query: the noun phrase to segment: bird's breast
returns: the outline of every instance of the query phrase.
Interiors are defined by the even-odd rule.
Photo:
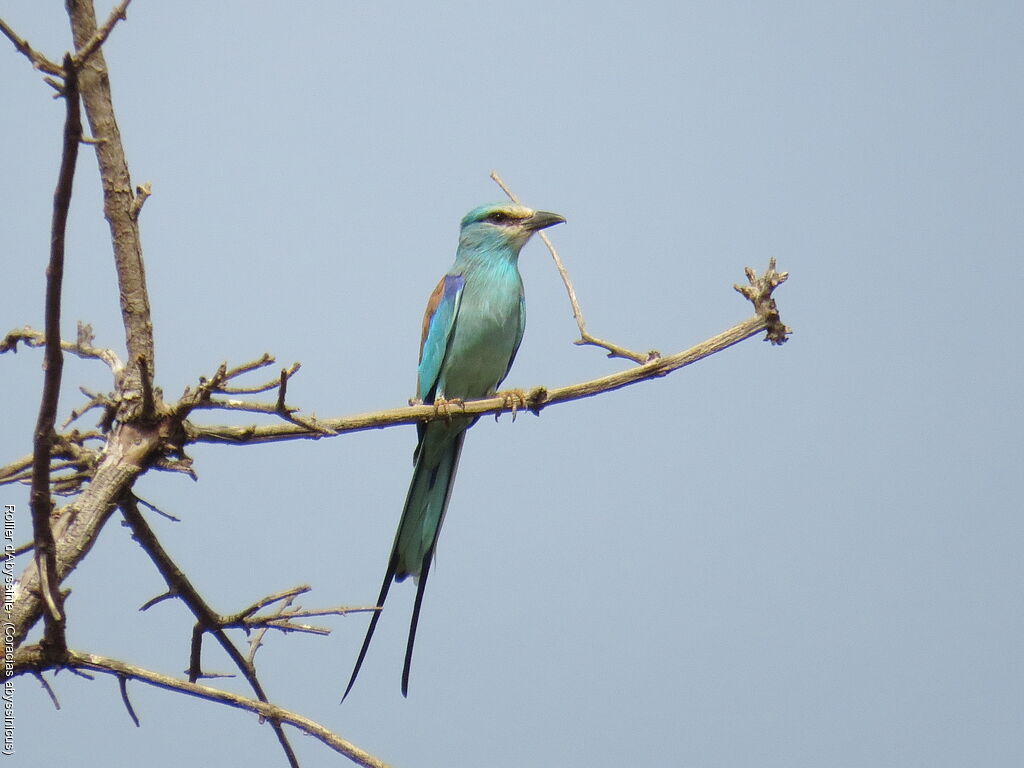
[[[522,319],[521,283],[516,273],[513,280],[467,281],[443,367],[441,389],[445,398],[474,399],[488,396],[496,390],[506,373],[518,343]]]

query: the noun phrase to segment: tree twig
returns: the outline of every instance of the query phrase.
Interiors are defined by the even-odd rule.
[[[119,21],[127,19],[126,11],[132,0],[123,0],[120,4],[113,9],[105,22],[86,43],[79,48],[72,57],[74,67],[79,68],[88,60],[90,56],[98,50],[108,38],[114,27]]]
[[[596,337],[588,332],[581,308],[568,272],[547,233],[542,231],[537,234],[550,252],[567,292],[571,305],[574,318],[577,322],[580,338],[573,344],[597,346],[606,350],[609,358],[623,358],[641,364],[657,358],[661,354],[656,350],[651,350],[645,353],[640,353]],[[521,204],[520,199],[503,180],[497,171],[492,171],[490,177],[514,203]]]
[[[55,77],[63,77],[64,73],[62,68],[42,54],[32,49],[28,42],[17,34],[4,20],[0,17],[0,30],[14,45],[17,51],[27,57],[34,68]]]
[[[132,210],[135,199],[112,103],[110,77],[101,46],[97,47],[77,74],[79,90],[89,122],[103,185],[104,213],[110,225],[129,365],[117,384],[118,419],[111,418],[104,452],[89,483],[75,502],[62,509],[53,527],[57,550],[57,580],[63,580],[88,553],[119,499],[165,445],[171,424],[138,419],[142,398],[140,358],[147,361],[149,377],[155,374],[152,323],[138,226]],[[39,576],[33,568],[27,568],[15,585],[13,612],[3,619],[5,635],[17,647],[43,611]],[[85,50],[99,30],[92,0],[66,0],[76,50]]]
[[[61,349],[83,359],[99,359],[110,367],[115,377],[115,382],[123,369],[123,364],[112,350],[91,346],[91,331],[88,326],[80,325],[79,341],[73,342],[62,340],[60,344]],[[29,347],[45,347],[45,334],[30,327],[26,327],[10,330],[0,343],[0,354],[10,351],[17,352],[17,342],[22,342]],[[81,334],[84,329],[86,335]]]
[[[295,362],[290,367],[281,370],[280,375],[261,384],[235,387],[222,385],[216,388],[216,391],[222,394],[240,395],[247,394],[258,394],[276,389],[280,392],[282,385],[282,380],[285,383],[301,369],[301,363]],[[268,364],[275,362],[273,358],[265,354],[265,357],[270,359]]]
[[[174,515],[164,511],[146,500],[138,496],[133,494],[135,501],[168,520],[175,522],[181,522],[180,518],[179,518]]]
[[[103,184],[104,213],[110,225],[126,340],[128,362],[120,405],[122,421],[132,420],[141,406],[143,372],[138,361],[145,361],[149,378],[156,374],[151,314],[137,218],[133,213],[135,198],[119,130],[113,108],[109,75],[101,43],[123,12],[119,5],[102,28],[98,26],[93,0],[68,0],[67,4],[76,51],[89,53],[88,65],[79,70],[79,84],[92,135],[98,142],[94,145]]]
[[[146,201],[152,194],[152,186],[150,182],[146,182],[136,186],[136,193],[131,205],[130,212],[130,216],[132,220],[137,220]]]
[[[55,423],[60,391],[63,363],[60,328],[62,287],[65,252],[65,237],[80,137],[82,130],[76,71],[70,66],[70,57],[66,55],[64,63],[67,73],[64,84],[66,108],[62,158],[53,203],[50,258],[47,270],[45,309],[45,371],[39,412],[35,430],[30,503],[33,524],[34,556],[43,600],[46,605],[43,647],[58,662],[66,652],[65,621],[57,571],[55,538],[51,526],[52,501],[50,483],[51,452],[55,439]]]
[[[308,593],[311,589],[310,585],[303,584],[263,597],[234,615],[240,621],[246,619],[257,613],[264,608],[277,602],[288,601],[302,594]]]
[[[223,362],[211,379],[201,378],[197,389],[188,389],[172,410],[179,418],[185,418],[192,410],[217,409],[273,414],[299,427],[308,429],[324,436],[334,435],[332,430],[314,417],[307,418],[296,416],[297,408],[287,406],[284,401],[289,380],[302,366],[297,362],[287,369],[282,369],[277,379],[251,387],[228,387],[227,382],[242,375],[274,363],[275,359],[265,352],[262,357],[229,370]],[[233,394],[263,392],[278,388],[278,394],[275,404],[232,399],[216,399],[211,396],[215,393]]]
[[[776,288],[788,279],[788,272],[780,273],[776,271],[776,260],[771,256],[767,271],[759,277],[754,269],[748,267],[744,269],[748,280],[748,286],[734,285],[734,289],[750,300],[753,304],[758,315],[764,320],[767,332],[766,340],[775,345],[780,345],[786,342],[791,329],[782,323],[773,293]]]
[[[118,674],[117,677],[122,701],[131,719],[136,727],[140,727],[140,721],[132,705],[128,695],[127,684],[128,677],[123,674]]]
[[[664,376],[718,352],[774,326],[776,320],[769,314],[759,314],[680,353],[656,358],[623,371],[595,379],[557,388],[535,387],[525,392],[526,407],[536,413],[548,406],[597,395],[647,380]],[[186,442],[223,443],[254,443],[301,439],[318,439],[325,436],[323,432],[300,426],[279,424],[234,426],[222,425],[200,425],[185,421]],[[446,417],[431,405],[414,405],[339,418],[324,419],[320,423],[336,435],[406,424],[415,424]],[[502,395],[491,398],[466,401],[459,414],[474,415],[509,412],[521,406]],[[763,304],[771,301],[771,291],[782,281],[771,265],[773,279],[761,281],[751,300]]]
[[[122,512],[137,541],[151,558],[168,585],[169,590],[182,600],[198,620],[193,632],[189,677],[192,683],[200,676],[201,639],[204,632],[210,631],[239,670],[261,702],[270,702],[256,674],[255,668],[250,664],[228,637],[221,625],[221,617],[208,605],[188,578],[164,549],[138,508],[136,498],[131,494],[126,494],[120,504]],[[271,725],[291,765],[298,767],[297,759],[291,745],[279,722],[271,721]]]
[[[68,417],[60,428],[66,429],[69,425],[83,416],[92,409],[97,408],[102,408],[106,410],[114,406],[110,397],[106,394],[92,392],[84,387],[80,386],[79,391],[84,395],[89,398],[87,402],[81,406],[72,410]]]
[[[177,692],[251,712],[271,722],[285,723],[315,738],[333,750],[365,768],[389,768],[386,763],[342,738],[326,727],[308,718],[275,705],[196,683],[191,683],[114,659],[69,649],[64,665],[75,671],[87,670],[138,681],[162,689]],[[15,674],[43,671],[54,667],[37,646],[28,646],[18,650],[15,655]]]
[[[138,508],[139,498],[129,494],[121,503],[121,510],[136,540],[153,561],[168,586],[168,592],[147,603],[141,610],[145,610],[160,600],[173,596],[181,599],[197,619],[192,635],[189,669],[189,678],[192,683],[204,675],[201,668],[202,636],[208,632],[212,634],[249,684],[259,701],[270,702],[258,678],[253,662],[254,648],[246,658],[224,631],[233,628],[265,630],[274,629],[284,632],[292,631],[325,634],[327,630],[294,623],[294,619],[310,616],[341,615],[355,611],[373,610],[377,608],[338,608],[309,611],[300,610],[286,611],[292,599],[310,589],[306,584],[261,599],[234,615],[224,616],[213,610],[163,547]],[[291,761],[294,757],[294,753],[280,725],[271,723]],[[275,612],[266,616],[253,615],[265,607],[281,600],[286,602]]]
[[[53,689],[40,671],[34,671],[32,673],[37,679],[41,686],[48,695],[56,710],[60,710],[61,706],[57,697]]]
[[[80,433],[76,430],[69,434],[57,435],[51,445],[51,458],[66,458],[66,461],[51,463],[51,475],[64,469],[74,468],[82,475],[91,477],[100,457],[98,452],[84,447],[84,440],[95,439],[102,437],[94,432]],[[34,454],[30,454],[0,468],[0,485],[22,482],[31,482],[32,468]],[[62,483],[68,478],[61,478]],[[58,482],[53,480],[54,485]]]

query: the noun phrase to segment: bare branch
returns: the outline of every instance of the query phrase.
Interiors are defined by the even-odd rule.
[[[64,72],[62,68],[42,54],[32,49],[28,42],[15,33],[13,29],[2,19],[0,19],[0,30],[14,45],[18,52],[26,56],[34,68],[55,77],[64,77]]]
[[[287,386],[289,377],[286,370],[282,369],[280,376],[278,391],[278,396],[275,407],[278,412],[287,412],[286,399]]]
[[[32,673],[37,679],[44,690],[48,695],[56,710],[60,711],[61,707],[59,701],[53,689],[40,671],[34,671]]]
[[[210,398],[196,405],[194,410],[214,410],[239,411],[272,415],[278,415],[280,412],[276,403],[263,403],[251,401],[238,400],[230,399],[230,400]]]
[[[222,381],[228,381],[255,370],[258,370],[273,364],[276,362],[275,358],[267,353],[265,353],[259,358],[254,360],[240,365],[231,369],[226,369],[226,363]]]
[[[557,388],[536,387],[524,393],[526,408],[536,413],[548,406],[597,395],[668,374],[718,352],[769,328],[774,321],[771,316],[757,315],[689,349],[672,355],[656,358],[626,370],[588,381]],[[187,442],[228,443],[254,443],[301,439],[318,439],[325,436],[324,432],[295,425],[248,425],[244,426],[200,425],[185,421]],[[321,426],[337,434],[426,422],[447,416],[432,405],[414,405],[351,416],[321,420]],[[472,415],[511,412],[523,405],[514,398],[499,395],[486,399],[467,401],[460,406],[459,414]],[[776,285],[781,282],[776,276]]]
[[[755,310],[764,321],[768,332],[766,340],[777,346],[785,343],[792,330],[782,323],[775,300],[772,295],[773,290],[788,279],[788,273],[777,273],[775,257],[770,257],[768,268],[762,277],[758,277],[755,270],[749,267],[744,270],[750,284],[746,286],[734,285],[734,289],[741,293],[754,304]]]
[[[153,455],[162,446],[161,425],[119,423],[114,424],[90,479],[74,502],[59,510],[53,528],[57,549],[58,580],[63,581],[89,552],[99,532],[116,506],[117,501],[124,492],[149,465]],[[40,581],[36,568],[32,565],[23,571],[15,586],[14,610],[3,618],[4,627],[15,646],[19,645],[42,613]],[[14,629],[7,629],[8,621]]]
[[[51,474],[67,469],[76,469],[74,475],[51,479],[54,492],[58,492],[58,486],[64,487],[75,477],[90,478],[99,462],[100,452],[84,447],[84,440],[102,438],[99,434],[94,432],[80,433],[76,430],[68,434],[55,435],[51,445],[51,458],[66,458],[66,461],[52,462],[50,470]],[[34,455],[30,454],[0,468],[0,485],[21,482],[30,482]]]
[[[635,352],[616,344],[595,337],[587,331],[584,317],[568,272],[547,233],[539,231],[538,235],[549,251],[567,291],[574,317],[577,323],[581,338],[574,343],[578,345],[589,345],[601,347],[608,352],[608,357],[628,359],[639,364],[643,364],[659,357],[660,353],[654,350],[644,353]],[[492,171],[490,177],[514,203],[521,204],[520,200],[500,176],[497,171]]]
[[[128,676],[118,673],[117,677],[122,700],[129,715],[136,727],[140,727],[140,721],[130,701],[127,690],[127,684]]]
[[[115,381],[122,371],[124,366],[112,350],[91,346],[91,331],[87,337],[89,341],[83,341],[82,330],[90,327],[80,325],[80,333],[78,342],[60,341],[60,348],[65,351],[84,359],[99,359],[110,367],[115,377]],[[0,354],[10,351],[17,352],[17,342],[23,342],[26,346],[36,348],[45,346],[45,334],[27,326],[11,330],[0,343]]]
[[[226,361],[222,363],[211,378],[200,377],[199,384],[195,389],[188,387],[173,409],[176,416],[185,416],[193,409],[199,407],[210,399],[213,393],[223,393],[231,391],[225,388],[225,383],[246,373],[266,367],[274,363],[275,359],[266,352],[259,358],[229,370]],[[274,384],[267,386],[260,385],[259,391],[265,391],[277,385],[275,380]]]
[[[276,361],[265,352],[261,358],[229,370],[222,364],[211,379],[200,378],[199,386],[194,390],[188,388],[172,411],[182,419],[195,409],[205,410],[209,409],[232,410],[275,415],[297,426],[325,436],[332,436],[335,432],[314,417],[297,417],[298,408],[287,406],[284,401],[289,380],[302,366],[297,362],[287,369],[282,369],[278,377],[266,383],[250,387],[227,387],[226,383],[236,377],[269,365]],[[212,393],[234,394],[263,392],[278,388],[278,397],[274,404],[232,399],[213,399]]]
[[[237,620],[241,621],[255,614],[260,610],[276,602],[285,601],[286,603],[298,596],[309,592],[312,588],[308,585],[301,585],[266,596],[255,602],[235,615]]]
[[[248,698],[214,688],[177,679],[114,659],[69,649],[64,665],[75,671],[87,670],[135,680],[166,690],[177,692],[251,712],[271,722],[285,723],[317,739],[335,751],[349,758],[358,765],[368,768],[388,768],[387,764],[342,738],[324,726],[310,719],[269,703]],[[38,672],[55,667],[45,657],[36,645],[19,649],[15,655],[15,674]]]
[[[130,421],[141,406],[142,376],[138,361],[145,360],[149,377],[156,375],[151,315],[138,223],[132,212],[135,198],[111,97],[111,81],[102,48],[95,41],[102,42],[124,10],[121,3],[101,29],[98,25],[92,0],[68,0],[67,4],[76,50],[88,55],[88,63],[79,70],[79,84],[92,135],[98,142],[94,145],[103,184],[104,213],[110,225],[129,363],[126,372],[120,404],[122,421]]]
[[[221,628],[241,628],[247,631],[255,629],[276,629],[284,633],[297,632],[326,636],[332,632],[329,628],[295,623],[295,619],[328,616],[343,616],[351,613],[379,611],[379,606],[341,606],[323,609],[314,609],[290,608],[295,596],[289,596],[283,602],[272,614],[242,617],[234,616],[222,617]]]
[[[141,612],[145,611],[154,606],[166,600],[178,597],[177,593],[173,590],[169,590],[152,598],[144,603],[138,610]]]
[[[99,455],[92,479],[77,502],[61,511],[59,527],[74,533],[70,538],[60,537],[59,577],[63,579],[84,555],[112,507],[145,467],[191,471],[185,458],[175,465],[169,458],[157,455],[160,448],[167,449],[170,434],[178,450],[193,442],[224,443],[251,443],[301,439],[317,439],[329,435],[424,422],[446,417],[431,405],[413,406],[320,421],[314,424],[283,424],[232,426],[192,424],[186,416],[234,377],[273,364],[272,357],[265,355],[256,360],[229,370],[224,363],[211,380],[202,380],[198,389],[187,390],[163,422],[153,425],[114,423],[105,450]],[[547,406],[609,391],[665,375],[779,324],[777,312],[771,298],[771,290],[784,279],[770,267],[759,289],[750,294],[760,314],[689,349],[608,376],[560,388],[535,387],[524,394],[523,403],[503,395],[465,403],[459,411],[469,415],[509,412],[523,406],[536,413]],[[33,569],[23,574],[14,615],[18,641],[39,616],[38,581]],[[0,469],[0,482],[9,481],[16,464]]]
[[[33,524],[34,556],[43,600],[46,605],[43,647],[58,662],[66,652],[65,621],[57,571],[56,546],[50,519],[52,508],[50,481],[51,452],[55,439],[55,423],[60,391],[63,362],[60,333],[61,303],[65,250],[65,236],[80,137],[82,130],[76,72],[71,66],[70,56],[65,56],[64,66],[67,71],[64,86],[66,109],[62,157],[53,204],[50,259],[47,269],[45,308],[45,357],[43,391],[35,430],[30,503]]]
[[[124,0],[113,9],[107,20],[84,45],[79,48],[72,57],[72,65],[76,68],[80,68],[99,48],[107,39],[115,26],[119,21],[127,19],[126,11],[132,0]]]
[[[156,403],[154,395],[153,382],[153,378],[146,357],[140,356],[136,361],[139,369],[140,375],[142,394],[142,403],[140,417],[147,420],[155,419],[156,413]]]
[[[249,645],[249,651],[246,658],[248,664],[251,666],[255,664],[255,656],[262,644],[262,640],[269,628],[268,626],[260,626],[252,635]],[[277,600],[281,600],[281,604],[277,610],[278,614],[288,608],[297,595],[303,592],[308,591],[308,587],[304,586],[294,590],[290,590],[284,594],[283,600],[277,596],[272,596],[261,601],[264,605],[268,599],[272,602]],[[253,605],[241,612],[247,620],[255,611]]]
[[[176,517],[176,516],[164,511],[146,500],[136,495],[134,497],[137,503],[141,504],[147,508],[168,520],[175,522],[181,522],[180,518]]]
[[[250,666],[254,664],[255,654],[262,645],[262,640],[268,630],[274,629],[284,633],[297,632],[325,636],[331,633],[330,628],[295,623],[295,619],[319,616],[337,615],[342,616],[348,613],[378,611],[380,607],[353,607],[341,606],[333,608],[307,610],[300,607],[292,608],[292,604],[297,596],[309,590],[308,586],[303,585],[262,599],[234,616],[222,617],[220,627],[225,628],[241,628],[252,635],[247,661]],[[259,609],[274,602],[280,603],[271,613],[264,615],[254,615]]]
[[[154,470],[184,474],[194,481],[198,481],[198,476],[192,467],[192,459],[188,457],[182,457],[176,459],[164,456],[156,457],[151,466]]]
[[[131,219],[137,221],[143,206],[148,198],[152,195],[152,186],[150,182],[146,182],[135,187],[135,195],[130,210],[130,215]]]
[[[24,482],[25,478],[31,479],[32,454],[12,462],[0,468],[0,484],[8,484],[18,482]]]
[[[137,501],[133,495],[127,493],[120,503],[121,510],[133,533],[134,537],[151,558],[171,591],[183,601],[197,619],[192,638],[189,675],[193,683],[201,673],[201,645],[204,632],[210,631],[241,672],[260,701],[270,703],[257,677],[255,669],[229,639],[223,628],[223,620],[205,601],[188,578],[164,549],[138,508]],[[297,759],[280,722],[272,720],[271,725],[281,745],[291,764],[297,766]]]
[[[140,360],[146,361],[145,372],[150,379],[155,372],[152,326],[138,226],[131,209],[135,200],[111,98],[111,80],[101,47],[97,47],[77,73],[79,89],[89,122],[103,185],[104,213],[110,225],[129,363],[122,376],[117,376],[117,414],[110,413],[103,427],[109,431],[99,463],[75,502],[61,509],[53,526],[57,550],[57,582],[67,577],[91,548],[97,536],[121,497],[143,471],[147,470],[179,428],[168,415],[146,421],[139,418],[144,398]],[[42,582],[36,568],[26,568],[16,583],[14,609],[4,620],[6,636],[17,646],[42,614]],[[87,50],[95,36],[100,33],[92,0],[66,0],[76,50]]]
[[[283,385],[301,369],[301,363],[295,362],[288,368],[282,370],[279,376],[262,384],[246,387],[229,387],[225,386],[219,387],[217,391],[223,394],[257,394],[276,389],[280,390]]]

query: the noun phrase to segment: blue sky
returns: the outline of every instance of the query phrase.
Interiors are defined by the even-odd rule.
[[[156,331],[158,382],[169,398],[217,367],[268,353],[304,364],[288,395],[306,413],[332,417],[400,405],[413,393],[420,318],[428,295],[453,258],[459,218],[474,205],[503,197],[487,176],[496,168],[527,203],[568,217],[551,233],[573,276],[591,331],[631,347],[676,352],[746,318],[750,308],[730,287],[774,255],[792,276],[777,297],[793,339],[780,349],[754,339],[664,379],[515,420],[482,420],[469,436],[424,605],[408,701],[398,688],[412,586],[395,587],[353,696],[337,705],[367,623],[360,615],[333,620],[330,638],[272,637],[259,655],[271,698],[319,721],[394,765],[1007,766],[1024,762],[1024,669],[1019,475],[1023,459],[1018,287],[1022,277],[1022,11],[1018,3],[517,3],[510,7],[463,3],[137,3],[105,48],[132,178],[154,185],[140,220]],[[403,427],[315,442],[191,450],[200,481],[150,473],[136,492],[183,520],[152,524],[215,608],[227,613],[288,585],[313,584],[307,607],[375,599],[411,471],[414,430]],[[131,726],[113,681],[57,676],[58,713],[32,678],[17,680],[17,744],[22,764],[285,764],[270,729],[233,710],[131,685],[142,728]],[[0,326],[42,325],[43,275],[63,107],[9,44],[0,56],[4,292]],[[163,588],[148,560],[114,518],[68,585],[71,645],[173,674],[186,667],[191,623],[183,607],[168,602],[142,615],[135,609]],[[509,386],[568,385],[623,368],[596,350],[574,347],[575,325],[556,272],[540,244],[530,244],[520,260],[529,302],[526,334]],[[70,225],[64,320],[91,322],[101,345],[124,347],[94,156],[82,151]],[[2,462],[27,453],[41,378],[37,351],[0,358],[7,411],[0,439]],[[0,15],[53,59],[70,45],[62,4],[8,0]],[[68,360],[62,415],[79,403],[76,387],[110,388],[103,366]],[[314,740],[294,737],[304,765],[343,764]],[[27,490],[6,487],[0,501],[19,505],[21,538],[28,538]],[[225,671],[230,663],[210,646],[206,667]]]

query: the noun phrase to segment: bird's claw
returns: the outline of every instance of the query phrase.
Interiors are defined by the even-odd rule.
[[[501,397],[503,400],[503,407],[511,411],[513,424],[519,409],[528,409],[529,403],[526,392],[521,389],[515,389],[496,393],[494,397]],[[496,421],[500,414],[495,414]]]
[[[452,407],[453,405],[464,411],[465,409],[465,403],[463,399],[459,398],[448,399],[437,397],[433,403],[435,415],[443,415],[447,421],[451,421],[452,415]]]

